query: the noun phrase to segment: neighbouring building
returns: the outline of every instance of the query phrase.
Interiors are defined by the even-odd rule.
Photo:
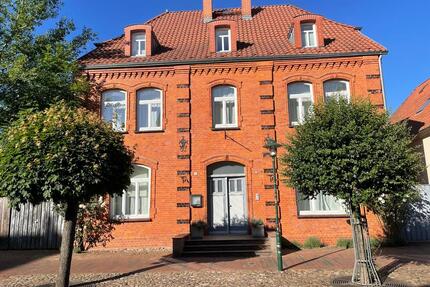
[[[404,231],[404,238],[408,241],[430,241],[430,189],[430,101],[430,78],[416,88],[391,117],[391,122],[405,122],[409,127],[414,138],[412,144],[422,155],[422,161],[425,168],[422,173],[420,179],[422,194],[424,200],[422,205],[415,207],[416,212],[422,216],[414,216],[407,225]]]
[[[121,216],[127,220],[114,231],[114,239],[107,247],[135,247],[170,246],[174,235],[189,233],[191,221],[205,219],[209,225],[209,234],[248,234],[249,221],[254,218],[262,219],[268,226],[272,226],[275,218],[273,185],[271,174],[271,159],[263,145],[266,137],[272,137],[282,144],[303,120],[313,103],[323,103],[327,98],[340,96],[350,99],[368,99],[377,106],[385,110],[385,104],[381,71],[381,57],[387,52],[385,48],[361,33],[360,28],[336,22],[290,5],[251,7],[251,0],[243,0],[241,8],[213,10],[212,0],[203,0],[203,11],[166,12],[144,23],[125,27],[123,35],[96,45],[95,49],[80,59],[85,72],[100,85],[101,91],[96,100],[99,105],[101,117],[112,124],[113,128],[125,135],[126,144],[136,150],[135,171],[130,188],[120,197],[110,198],[111,217]],[[338,238],[351,238],[351,232],[345,211],[340,203],[328,196],[320,196],[313,200],[302,200],[298,192],[280,183],[280,208],[282,232],[287,240],[302,242],[310,236],[317,236],[326,244],[334,244]],[[381,232],[376,217],[369,216],[370,232],[375,235]]]
[[[426,81],[418,86],[406,100],[402,104],[392,116],[391,118],[392,122],[401,122],[405,121],[410,128],[413,135],[415,135],[413,144],[422,154],[422,160],[426,168],[423,172],[420,179],[420,184],[428,185],[430,177],[430,78]]]

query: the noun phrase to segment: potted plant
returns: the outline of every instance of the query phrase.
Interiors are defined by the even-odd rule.
[[[204,235],[204,232],[207,226],[207,224],[206,222],[202,220],[197,220],[199,221],[193,221],[191,225],[191,238],[194,239],[202,239]]]
[[[264,222],[260,219],[253,219],[252,218],[251,223],[252,236],[256,238],[260,238],[265,237],[265,235]]]

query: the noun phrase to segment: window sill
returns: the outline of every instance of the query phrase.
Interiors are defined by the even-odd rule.
[[[335,214],[337,213],[329,214],[330,213],[325,214],[321,213],[317,213],[311,214],[312,213],[306,214],[300,214],[299,212],[298,217],[299,218],[349,218],[349,215],[345,213],[341,213]]]
[[[138,131],[140,130],[135,131],[135,134],[139,134],[152,133],[163,133],[166,131],[163,129],[155,129],[153,130],[146,130]]]
[[[240,128],[238,127],[218,127],[214,128],[211,128],[212,131],[219,131],[234,130],[240,130]]]
[[[148,218],[123,218],[125,219],[117,218],[111,218],[112,221],[114,221],[127,222],[125,223],[130,222],[152,222],[152,219]]]

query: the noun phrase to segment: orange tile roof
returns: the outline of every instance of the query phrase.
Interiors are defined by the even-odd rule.
[[[412,93],[402,104],[392,116],[391,119],[392,122],[398,122],[402,121],[407,120],[412,128],[412,132],[417,132],[425,129],[430,126],[430,79],[429,79],[423,83],[416,88]]]
[[[238,51],[229,53],[211,53],[209,49],[208,28],[203,22],[203,11],[166,12],[144,23],[151,25],[160,46],[154,54],[144,58],[128,57],[124,56],[125,35],[96,45],[95,49],[84,56],[80,60],[83,66],[90,66],[120,64],[132,64],[157,65],[170,63],[194,62],[211,60],[216,61],[255,58],[268,59],[285,56],[296,57],[327,57],[340,54],[379,54],[386,53],[386,48],[362,34],[357,28],[323,18],[323,37],[329,42],[325,47],[311,48],[296,48],[288,39],[293,25],[294,17],[311,13],[290,5],[275,5],[271,6],[253,7],[253,20],[242,20],[240,8],[217,10],[213,13],[215,20],[226,19],[233,20],[238,23]]]

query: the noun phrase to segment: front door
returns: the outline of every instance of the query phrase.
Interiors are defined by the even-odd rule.
[[[214,177],[209,179],[210,183],[209,194],[209,217],[210,233],[215,234],[243,234],[247,233],[247,225],[246,188],[246,182],[245,177],[226,177]]]

